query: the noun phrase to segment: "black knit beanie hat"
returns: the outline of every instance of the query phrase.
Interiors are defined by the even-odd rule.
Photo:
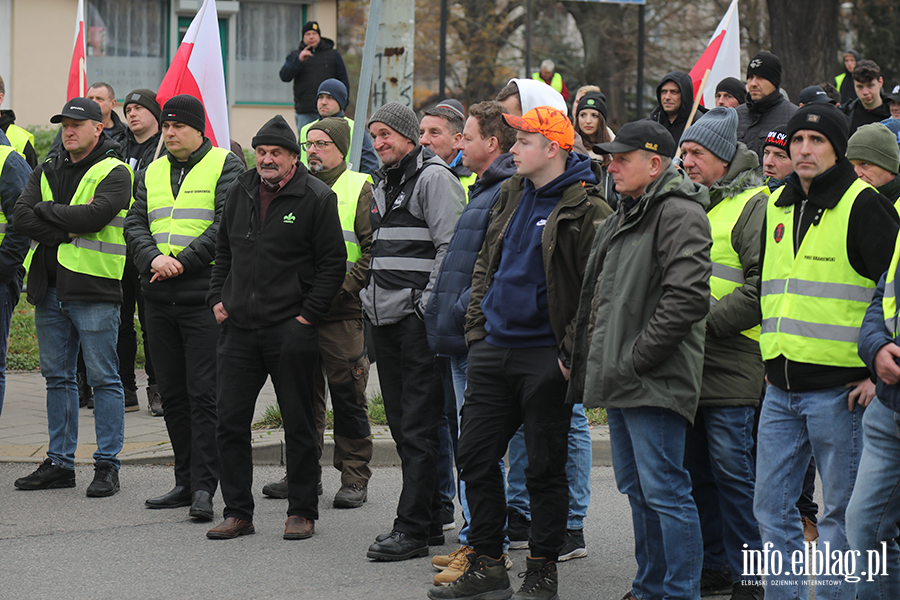
[[[252,147],[255,148],[260,145],[273,145],[280,146],[296,154],[300,154],[300,149],[293,131],[285,120],[281,115],[276,115],[262,126],[256,135],[252,140]]]
[[[598,111],[603,116],[605,120],[608,120],[608,111],[606,103],[606,97],[602,93],[596,92],[587,92],[580,99],[576,109],[576,120],[579,113],[584,109],[590,108]]]
[[[780,59],[772,53],[763,51],[755,55],[748,65],[747,74],[747,79],[754,74],[769,81],[778,89],[780,86],[782,75],[782,67]]]
[[[735,77],[728,77],[719,82],[716,88],[716,93],[725,92],[737,99],[740,104],[744,104],[746,97],[746,89],[745,84]]]
[[[351,134],[349,125],[346,119],[341,117],[329,117],[320,120],[312,124],[307,131],[307,136],[309,131],[314,130],[320,130],[327,134],[332,140],[337,148],[346,159],[351,141]]]
[[[773,146],[785,151],[789,154],[788,147],[788,138],[786,132],[786,125],[779,125],[768,132],[763,144],[763,149],[767,146]]]
[[[161,122],[172,121],[183,123],[196,129],[205,135],[205,128],[206,120],[204,107],[200,101],[194,97],[186,94],[183,94],[172,97],[165,103],[160,120]]]
[[[808,104],[798,109],[791,118],[786,126],[787,140],[787,151],[790,156],[790,141],[796,132],[802,130],[812,130],[822,133],[830,141],[839,160],[845,156],[847,148],[849,128],[847,119],[838,108],[830,104]]]
[[[161,112],[160,107],[156,99],[156,95],[152,90],[146,89],[136,89],[128,94],[124,102],[123,111],[132,103],[137,104],[146,108],[159,120]]]

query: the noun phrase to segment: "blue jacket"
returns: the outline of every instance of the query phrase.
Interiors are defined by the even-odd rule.
[[[861,326],[858,342],[858,354],[874,375],[874,361],[876,353],[885,345],[891,343],[900,344],[900,337],[894,339],[885,327],[882,303],[886,279],[885,274],[881,277],[872,300],[867,310]],[[876,394],[883,404],[889,409],[900,412],[900,385],[887,385],[878,377],[876,383]],[[900,279],[894,279],[895,293],[900,295]]]
[[[469,189],[469,201],[458,221],[435,285],[433,294],[426,308],[424,320],[429,344],[435,354],[443,356],[466,356],[467,346],[464,335],[465,317],[469,301],[473,271],[477,257],[483,245],[492,209],[500,193],[501,184],[517,172],[512,155],[507,153],[498,157]]]
[[[14,207],[31,174],[32,170],[23,157],[16,152],[12,152],[8,157],[0,177],[0,206],[9,223],[6,229],[6,233],[0,246],[0,286],[4,286],[17,277],[21,280],[24,275],[23,261],[29,248],[30,241],[28,237],[17,231],[12,224]],[[0,145],[10,145],[6,136],[0,130]]]

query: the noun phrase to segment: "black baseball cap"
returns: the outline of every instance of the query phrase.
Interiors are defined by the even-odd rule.
[[[820,86],[810,86],[803,89],[800,94],[798,99],[799,103],[804,105],[816,103],[827,104],[832,102],[825,92]]]
[[[89,98],[77,97],[68,101],[60,113],[51,117],[50,122],[55,124],[61,122],[63,118],[69,118],[77,120],[91,120],[103,122],[102,112],[98,104]]]
[[[659,123],[648,120],[638,120],[624,125],[618,132],[614,141],[595,145],[593,149],[596,154],[615,154],[629,152],[635,150],[644,150],[669,157],[674,157],[676,150],[675,142],[670,133]]]

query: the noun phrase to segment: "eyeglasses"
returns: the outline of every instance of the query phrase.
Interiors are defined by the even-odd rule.
[[[310,141],[304,142],[301,146],[304,151],[308,151],[313,146],[318,150],[323,150],[329,145],[336,143],[332,141],[328,141],[318,140],[316,141]]]

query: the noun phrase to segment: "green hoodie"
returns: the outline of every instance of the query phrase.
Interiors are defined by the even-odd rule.
[[[585,407],[626,408],[643,406],[668,408],[692,423],[697,407],[703,364],[705,318],[709,308],[710,247],[712,242],[705,208],[709,202],[709,191],[670,165],[646,190],[629,211],[627,198],[621,199],[617,213],[602,223],[596,234],[586,268],[576,319],[573,361],[567,401],[584,403]]]

